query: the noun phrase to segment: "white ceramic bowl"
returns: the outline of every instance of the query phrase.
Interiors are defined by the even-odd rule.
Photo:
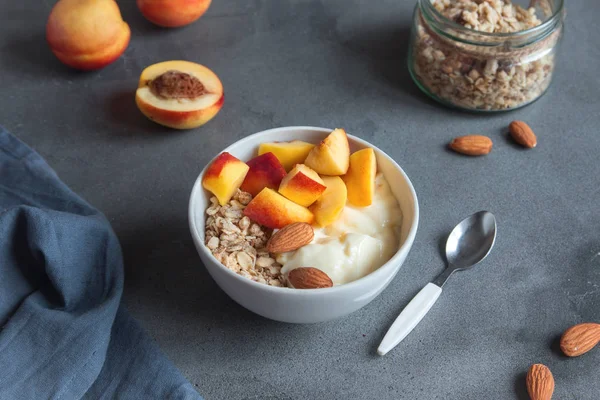
[[[219,263],[204,245],[204,237],[205,211],[209,203],[210,193],[203,189],[201,181],[206,169],[201,172],[192,190],[189,205],[189,223],[192,236],[201,259],[210,274],[219,286],[235,301],[244,307],[262,316],[275,320],[292,323],[313,323],[331,320],[351,313],[365,306],[385,289],[399,270],[405,260],[414,240],[419,220],[419,208],[416,194],[408,177],[396,162],[381,150],[361,139],[348,135],[352,152],[366,147],[372,147],[376,154],[378,170],[383,173],[399,203],[403,216],[399,249],[391,259],[377,270],[358,280],[331,288],[300,290],[270,286],[252,281],[233,272]],[[256,155],[259,144],[264,142],[300,140],[316,144],[330,133],[331,129],[311,127],[283,127],[256,133],[237,142],[223,150],[246,162]]]

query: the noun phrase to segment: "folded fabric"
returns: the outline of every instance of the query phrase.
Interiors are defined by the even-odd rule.
[[[56,175],[38,154],[0,127],[0,399],[201,399],[196,391],[164,356],[120,304],[124,276],[122,256],[118,241],[105,217],[72,192]]]

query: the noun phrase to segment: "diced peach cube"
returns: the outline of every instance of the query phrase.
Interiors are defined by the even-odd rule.
[[[213,193],[218,199],[220,204],[224,205],[228,203],[242,183],[249,169],[248,165],[230,154],[225,152],[219,155],[211,164],[206,171],[202,179],[202,184],[205,189]]]
[[[312,223],[314,218],[313,214],[306,208],[295,203],[269,188],[265,188],[248,204],[244,210],[244,215],[248,217],[253,221],[261,225],[274,229],[278,229],[295,222],[301,222]]]
[[[322,179],[317,173],[303,164],[298,164],[282,179],[279,189],[279,193],[298,204],[307,207],[316,201],[326,189]]]
[[[372,148],[367,148],[356,152],[350,156],[350,166],[347,173],[343,178],[344,182],[346,183],[349,203],[356,206],[363,207],[368,206],[372,204],[375,188],[375,178],[377,169],[375,153]]]
[[[242,190],[256,196],[260,191],[266,187],[276,190],[287,173],[277,158],[271,151],[258,156],[248,161],[249,170],[240,188]]]
[[[341,214],[346,204],[347,198],[347,189],[345,184],[341,178],[337,176],[324,176],[322,179],[327,188],[320,197],[309,209],[313,212],[316,224],[324,228],[337,220]]]
[[[327,175],[336,176],[345,174],[348,171],[350,150],[346,132],[342,129],[335,129],[309,153],[304,163],[321,175]]]
[[[297,140],[287,142],[276,142],[264,143],[259,146],[258,154],[260,155],[271,151],[279,160],[287,172],[290,171],[294,166],[296,164],[303,163],[309,153],[316,145],[309,143]]]

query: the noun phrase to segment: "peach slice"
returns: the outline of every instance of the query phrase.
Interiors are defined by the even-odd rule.
[[[249,169],[249,166],[229,153],[225,152],[217,156],[207,169],[202,179],[202,184],[205,189],[213,193],[217,198],[222,206],[227,204],[242,183]]]
[[[347,189],[345,184],[341,178],[337,176],[324,176],[322,179],[327,188],[320,197],[309,209],[314,215],[316,224],[324,228],[337,220],[341,214],[346,204],[347,198]]]
[[[366,148],[353,153],[350,157],[350,165],[347,174],[342,177],[347,186],[348,198],[349,203],[356,206],[363,207],[368,206],[372,204],[375,188],[375,178],[377,169],[375,153],[372,148]]]
[[[320,174],[336,176],[345,174],[348,171],[350,150],[346,132],[342,129],[335,129],[309,153],[304,163],[311,168]]]
[[[256,196],[260,191],[266,187],[276,190],[287,173],[277,158],[273,153],[269,152],[258,156],[248,161],[249,170],[240,188],[242,190]]]
[[[303,164],[297,164],[283,179],[279,187],[279,193],[298,204],[307,207],[316,201],[326,189],[322,179],[317,173]]]
[[[149,66],[142,72],[136,94],[136,103],[141,112],[150,119],[162,125],[177,129],[190,129],[203,125],[215,116],[221,108],[224,102],[223,87],[218,77],[209,69],[202,65],[186,61],[167,61]]]
[[[199,19],[207,10],[211,4],[211,0],[137,0],[137,5],[144,17],[155,24],[164,27],[179,27],[187,25]]]
[[[83,70],[94,70],[102,68],[118,59],[128,46],[131,32],[128,24],[123,21],[118,4],[113,0],[60,0],[52,9],[46,27],[46,39],[52,51],[60,61],[71,67]]]
[[[295,222],[301,222],[312,223],[314,218],[313,214],[306,208],[295,203],[269,188],[265,188],[248,204],[244,210],[244,215],[249,217],[252,221],[269,228],[278,229]]]
[[[297,140],[289,142],[276,142],[264,143],[259,146],[258,155],[263,154],[271,151],[279,160],[284,167],[286,171],[290,171],[294,166],[296,164],[303,163],[310,152],[316,145],[309,143]]]

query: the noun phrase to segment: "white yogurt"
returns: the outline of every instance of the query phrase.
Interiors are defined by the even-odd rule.
[[[372,205],[365,207],[357,207],[347,204],[336,222],[324,228],[315,228],[315,238],[311,243],[295,251],[280,254],[277,258],[278,262],[283,265],[282,273],[287,274],[290,270],[300,267],[315,267],[326,273],[332,280],[335,285],[347,283],[358,279],[374,271],[390,259],[399,247],[399,235],[402,218],[401,210],[387,182],[382,174],[377,174],[375,181],[375,191]]]

